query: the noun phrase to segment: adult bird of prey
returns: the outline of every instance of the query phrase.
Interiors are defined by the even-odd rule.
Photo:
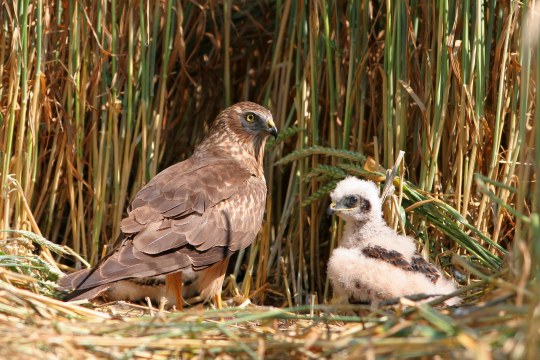
[[[182,307],[181,298],[199,297],[204,300],[220,294],[228,262],[232,254],[250,245],[255,239],[261,227],[266,201],[267,189],[263,169],[264,150],[267,137],[278,133],[269,110],[253,102],[240,102],[222,111],[214,121],[207,135],[195,149],[191,157],[167,168],[156,175],[136,195],[127,216],[121,222],[121,239],[111,253],[92,268],[78,271],[59,279],[60,290],[73,290],[65,300],[93,299],[99,296],[109,301],[150,299],[158,302],[163,296],[172,304]]]
[[[340,246],[334,249],[328,263],[328,275],[334,291],[334,302],[377,303],[394,298],[418,294],[433,295],[445,295],[453,292],[457,289],[452,282],[445,279],[441,272],[433,265],[429,263],[417,252],[413,239],[397,233],[385,223],[382,214],[382,204],[378,188],[375,183],[358,179],[354,177],[348,177],[337,184],[331,195],[332,202],[327,212],[334,213],[346,221]],[[453,305],[459,302],[459,298],[451,298],[446,301],[446,305]]]

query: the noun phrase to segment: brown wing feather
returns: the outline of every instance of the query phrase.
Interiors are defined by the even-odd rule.
[[[133,245],[141,252],[154,255],[189,244],[201,251],[205,251],[214,246],[226,246],[235,251],[245,247],[251,243],[259,230],[262,219],[266,194],[266,186],[263,180],[250,176],[237,188],[237,192],[225,200],[215,204],[210,202],[204,213],[193,212],[176,219],[169,219],[167,224],[165,219],[155,221],[143,227],[138,233],[133,235]],[[145,208],[141,207],[133,212]]]
[[[187,267],[191,265],[191,260],[188,254],[177,252],[172,252],[164,254],[160,256],[151,256],[138,251],[129,242],[125,243],[103,262],[97,267],[91,270],[85,270],[68,275],[60,279],[59,284],[62,288],[67,289],[76,288],[82,290],[133,277],[145,277],[166,274]]]
[[[230,256],[233,252],[246,247],[255,239],[262,221],[266,196],[266,186],[264,180],[253,176],[237,164],[229,161],[222,164],[214,164],[209,172],[200,171],[209,167],[198,167],[194,173],[183,172],[186,179],[177,182],[183,187],[182,196],[191,206],[204,203],[204,210],[202,214],[189,208],[184,211],[184,215],[178,218],[166,218],[159,211],[169,211],[169,206],[157,208],[150,205],[159,203],[158,199],[165,196],[165,192],[150,191],[145,188],[137,194],[138,207],[132,210],[127,218],[122,221],[122,228],[127,234],[120,246],[92,272],[76,273],[63,277],[58,284],[64,289],[77,288],[82,290],[133,277],[141,277],[161,275],[180,270],[191,266],[196,270],[204,269]],[[173,193],[172,178],[163,175],[168,185],[169,193]],[[199,190],[201,185],[206,185],[207,191]],[[148,184],[160,186],[158,180]],[[148,194],[152,194],[150,202],[142,204],[149,199]]]
[[[368,246],[363,249],[362,252],[365,256],[387,262],[405,271],[415,272],[420,273],[429,278],[432,283],[436,283],[440,276],[440,274],[436,268],[425,260],[422,256],[417,253],[412,257],[411,262],[408,262],[401,253],[393,250],[388,250],[378,246]]]

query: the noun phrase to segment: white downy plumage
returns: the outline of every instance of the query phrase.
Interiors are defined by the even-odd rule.
[[[328,262],[328,275],[334,291],[334,300],[340,302],[347,301],[377,303],[384,300],[416,294],[437,295],[445,295],[453,292],[457,289],[452,282],[444,278],[443,274],[434,266],[425,261],[417,252],[412,238],[398,234],[386,224],[382,216],[382,206],[378,188],[373,182],[361,180],[353,177],[348,177],[340,182],[331,194],[332,203],[329,210],[346,221],[342,241],[339,247],[334,250]],[[447,305],[457,304],[461,299],[456,297],[446,300]]]

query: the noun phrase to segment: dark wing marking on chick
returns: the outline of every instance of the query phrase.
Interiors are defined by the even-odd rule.
[[[378,246],[368,246],[361,251],[367,257],[387,262],[405,271],[415,272],[420,273],[427,277],[432,283],[436,283],[440,277],[440,274],[434,266],[426,261],[421,255],[417,253],[413,255],[411,263],[410,263],[404,258],[402,254],[394,250],[388,250]]]
[[[362,253],[366,256],[375,259],[381,260],[391,264],[406,271],[414,271],[410,263],[404,258],[402,254],[394,250],[387,250],[382,247],[378,246],[369,246],[362,249]]]
[[[430,279],[431,282],[435,284],[438,280],[440,278],[440,274],[434,266],[426,261],[420,254],[416,253],[412,258],[412,267],[414,271],[419,272],[423,274]]]

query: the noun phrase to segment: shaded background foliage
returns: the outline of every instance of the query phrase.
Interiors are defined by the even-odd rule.
[[[251,100],[270,107],[282,136],[267,148],[266,170],[269,192],[265,222],[257,243],[239,257],[232,270],[246,297],[255,291],[259,303],[268,295],[279,304],[300,305],[317,295],[319,303],[329,296],[324,264],[339,238],[341,223],[325,217],[328,190],[347,173],[381,180],[381,170],[392,166],[400,150],[406,151],[403,176],[411,182],[399,187],[397,199],[387,210],[387,218],[401,231],[412,232],[422,241],[424,252],[446,268],[451,254],[456,252],[495,270],[512,246],[522,245],[516,255],[515,269],[520,269],[520,258],[534,252],[528,217],[537,210],[534,163],[536,74],[531,64],[532,48],[523,45],[521,30],[527,23],[527,6],[517,2],[423,1],[209,1],[36,1],[3,2],[0,9],[0,61],[1,171],[0,228],[33,230],[55,243],[67,245],[94,264],[119,234],[119,224],[134,193],[162,168],[188,157],[218,112],[236,101]]]

